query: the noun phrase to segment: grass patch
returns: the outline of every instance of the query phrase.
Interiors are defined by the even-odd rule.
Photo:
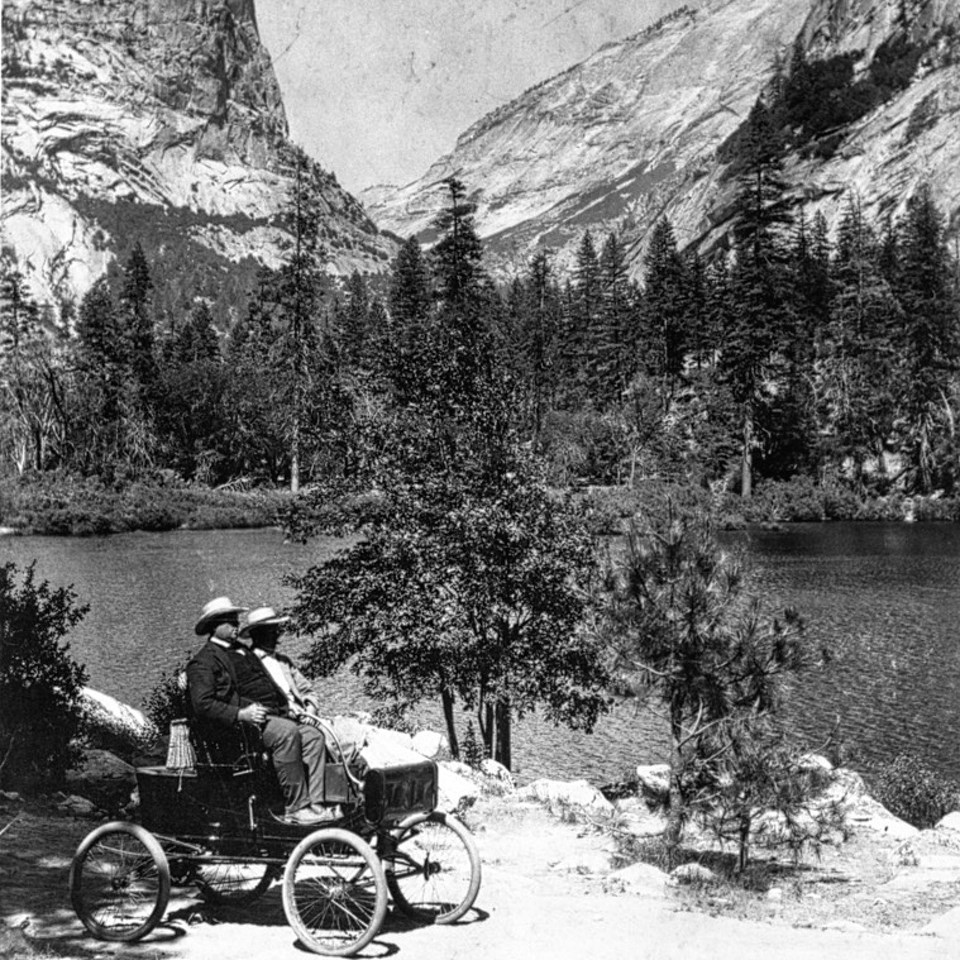
[[[289,503],[292,494],[279,490],[219,490],[177,483],[135,482],[118,487],[107,485],[96,479],[54,476],[31,482],[0,481],[0,525],[12,527],[21,534],[57,535],[99,535],[135,531],[163,531],[177,529],[221,529],[270,526],[277,524],[280,510]]]

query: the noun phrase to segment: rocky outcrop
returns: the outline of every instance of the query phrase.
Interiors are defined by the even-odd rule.
[[[803,198],[835,224],[848,197],[859,196],[867,217],[897,212],[921,180],[929,182],[939,203],[956,221],[960,208],[960,0],[820,0],[794,4],[771,0],[708,0],[695,10],[682,10],[640,34],[606,46],[589,59],[548,80],[480,120],[460,137],[453,152],[435,162],[422,178],[401,188],[376,187],[360,195],[381,227],[429,242],[438,181],[455,173],[473,190],[479,231],[493,269],[514,267],[541,247],[556,250],[560,267],[569,266],[583,231],[621,233],[635,275],[640,274],[646,241],[658,218],[669,216],[681,244],[710,248],[722,238],[728,225],[733,187],[717,151],[738,128],[771,77],[775,61],[788,62],[796,37],[810,58],[819,59],[857,50],[856,71],[865,72],[883,44],[899,36],[922,51],[907,86],[838,134],[836,152],[788,157],[787,174]]]
[[[273,266],[286,233],[275,217],[292,180],[284,156],[288,125],[270,59],[259,38],[253,0],[169,0],[147,3],[125,0],[3,0],[3,242],[7,258],[14,259],[40,301],[76,300],[113,260],[120,238],[112,234],[119,219],[149,236],[151,225],[178,219],[172,242],[192,242],[226,265],[248,258]],[[322,229],[333,272],[382,271],[396,245],[380,235],[357,202],[328,173],[321,176]]]

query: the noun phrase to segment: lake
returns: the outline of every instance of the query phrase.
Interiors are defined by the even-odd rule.
[[[792,605],[805,617],[811,636],[829,638],[839,649],[836,662],[791,691],[790,715],[794,726],[815,747],[839,720],[849,765],[862,767],[902,751],[917,754],[941,771],[960,776],[960,525],[946,524],[795,524],[780,530],[754,530],[723,535],[726,542],[745,546],[753,572],[753,584],[770,612]],[[94,538],[0,537],[0,561],[36,562],[38,576],[58,586],[72,585],[80,600],[90,605],[89,613],[70,635],[72,655],[87,666],[92,686],[138,707],[159,677],[199,643],[192,628],[205,601],[223,593],[248,606],[281,606],[293,597],[281,583],[284,573],[297,573],[331,555],[342,542],[323,538],[304,545],[284,543],[278,530],[262,529],[129,534]],[[624,777],[638,763],[660,761],[669,755],[662,721],[627,702],[603,719],[592,735],[575,733],[529,716],[518,724],[514,738],[514,766],[519,778],[584,776],[598,784]],[[344,673],[317,683],[330,713],[371,707],[354,677]],[[425,704],[416,717],[423,724],[443,729],[438,708]],[[289,641],[288,652],[297,654],[296,641]]]

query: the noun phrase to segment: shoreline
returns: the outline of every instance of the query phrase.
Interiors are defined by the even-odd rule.
[[[0,481],[0,536],[56,536],[90,537],[135,532],[168,532],[176,530],[258,529],[281,526],[282,513],[301,496],[283,488],[222,489],[169,483],[132,483],[119,489],[89,479],[44,478],[36,482]],[[597,535],[616,535],[650,503],[667,496],[678,497],[713,516],[719,529],[732,530],[756,527],[775,529],[799,523],[865,522],[960,522],[960,501],[937,495],[914,497],[895,492],[886,496],[861,497],[847,491],[792,481],[765,484],[749,501],[727,491],[718,500],[700,487],[651,480],[634,487],[589,487],[575,494],[583,506],[588,527]]]

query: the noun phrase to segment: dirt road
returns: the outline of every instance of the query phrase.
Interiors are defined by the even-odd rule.
[[[422,960],[746,960],[943,960],[960,956],[960,922],[943,935],[800,929],[777,923],[758,923],[677,911],[677,901],[653,885],[647,895],[615,895],[602,891],[602,880],[584,866],[597,858],[603,839],[556,820],[535,804],[479,807],[474,817],[484,865],[484,880],[476,907],[463,922],[449,927],[416,927],[390,913],[379,935],[360,955],[369,958],[400,956]],[[209,912],[190,890],[176,890],[165,920],[145,941],[134,945],[106,945],[88,937],[70,910],[65,880],[73,851],[91,822],[22,815],[0,839],[0,917],[9,925],[22,923],[38,953],[19,952],[10,936],[0,944],[0,956],[58,956],[88,960],[108,957],[197,960],[300,960],[309,955],[297,943],[284,918],[278,884],[253,906],[240,911]]]

